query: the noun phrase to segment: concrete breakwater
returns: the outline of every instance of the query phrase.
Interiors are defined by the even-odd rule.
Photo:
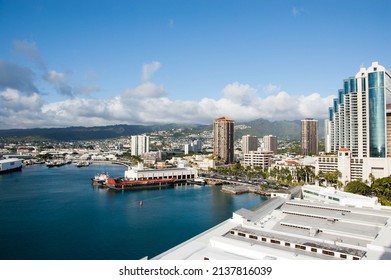
[[[223,192],[231,194],[236,194],[251,193],[255,193],[264,196],[270,196],[270,193],[266,190],[258,186],[253,186],[235,185],[231,185],[229,186],[223,186],[221,190]]]

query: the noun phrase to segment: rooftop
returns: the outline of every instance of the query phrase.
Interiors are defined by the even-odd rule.
[[[346,206],[338,204],[329,204],[319,201],[310,201],[302,199],[287,199],[280,197],[270,199],[253,210],[241,209],[233,213],[232,218],[180,245],[154,258],[157,259],[294,259],[391,259],[391,207],[364,207]],[[360,197],[356,197],[360,206]]]

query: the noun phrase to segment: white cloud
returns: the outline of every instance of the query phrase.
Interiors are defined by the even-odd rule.
[[[211,123],[213,119],[224,115],[233,119],[238,122],[262,118],[270,120],[296,120],[311,117],[321,119],[327,117],[327,109],[332,103],[333,96],[322,97],[318,92],[308,95],[293,96],[284,91],[262,98],[255,89],[249,85],[236,82],[223,87],[221,98],[215,99],[205,97],[200,100],[176,100],[170,99],[162,86],[158,86],[147,81],[136,88],[125,91],[122,95],[113,97],[105,100],[75,97],[62,101],[44,104],[37,94],[23,96],[18,90],[8,89],[0,93],[0,124],[2,128],[50,127],[107,125],[124,123],[135,124],[184,123],[201,123],[206,124]]]
[[[237,82],[230,84],[228,84],[223,90],[223,97],[236,103],[246,105],[250,105],[253,100],[254,102],[256,90],[251,87],[250,85],[246,84],[241,84]]]
[[[67,80],[66,74],[64,73],[58,72],[54,70],[50,70],[52,71],[48,71],[48,74],[47,72],[46,77],[47,81],[53,84],[61,84],[66,82]]]
[[[142,78],[144,82],[149,80],[156,71],[160,69],[161,65],[160,62],[156,61],[151,62],[153,63],[145,64],[143,66],[143,73]]]
[[[268,94],[272,94],[280,91],[281,90],[280,86],[279,86],[269,83],[268,85],[263,88],[263,91]]]
[[[167,94],[163,87],[164,86],[154,84],[154,83],[149,82],[145,82],[140,85],[134,89],[127,89],[124,93],[124,97],[127,98],[133,97],[140,98],[153,98],[166,96]]]
[[[17,112],[19,111],[39,109],[41,104],[40,96],[36,93],[26,96],[22,95],[18,90],[8,88],[1,92],[0,93],[0,98],[1,102],[0,109],[2,112],[7,111]]]

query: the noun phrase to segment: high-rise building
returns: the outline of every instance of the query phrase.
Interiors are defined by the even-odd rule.
[[[329,117],[326,122],[326,148],[331,152],[335,152],[342,148],[347,148],[351,150],[353,157],[366,158],[364,157],[379,158],[391,157],[391,141],[386,140],[391,138],[391,79],[390,75],[384,67],[375,62],[367,69],[361,68],[355,77],[351,77],[343,81],[344,88],[338,91],[338,98],[334,99],[333,106],[329,108]]]
[[[277,154],[277,137],[272,135],[267,135],[263,137],[264,146],[264,150],[267,151],[271,151],[275,154]]]
[[[224,117],[220,117],[222,118],[215,119],[213,124],[214,142],[214,154],[218,156],[226,163],[232,163],[234,160],[234,120]]]
[[[308,155],[314,155],[318,154],[318,120],[316,120],[311,118],[307,118],[301,121],[301,154],[305,156]]]
[[[329,115],[325,122],[325,148],[326,152],[335,153],[318,157],[316,172],[323,171],[324,172],[336,170],[341,172],[340,180],[344,183],[351,180],[369,180],[372,174],[375,178],[385,177],[391,175],[391,77],[389,72],[377,62],[373,62],[371,66],[367,69],[363,67],[356,75],[343,81],[343,89],[338,90],[338,98],[334,99],[332,105],[329,109]]]
[[[189,144],[185,144],[184,147],[184,154],[189,154],[189,152],[192,152],[197,153],[202,150],[202,142],[199,140],[194,140]]]
[[[246,154],[250,152],[251,151],[257,151],[258,147],[258,138],[255,136],[246,135],[242,137],[241,145],[242,143],[242,150],[243,154]]]
[[[131,154],[134,156],[140,156],[145,153],[149,152],[149,136],[143,135],[134,135],[136,136],[131,136]]]

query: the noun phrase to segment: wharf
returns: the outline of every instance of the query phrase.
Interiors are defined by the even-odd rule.
[[[243,186],[236,185],[232,186],[223,186],[221,190],[223,192],[231,194],[238,194],[249,193],[253,193],[265,196],[270,196],[270,193],[262,188],[258,186]]]

